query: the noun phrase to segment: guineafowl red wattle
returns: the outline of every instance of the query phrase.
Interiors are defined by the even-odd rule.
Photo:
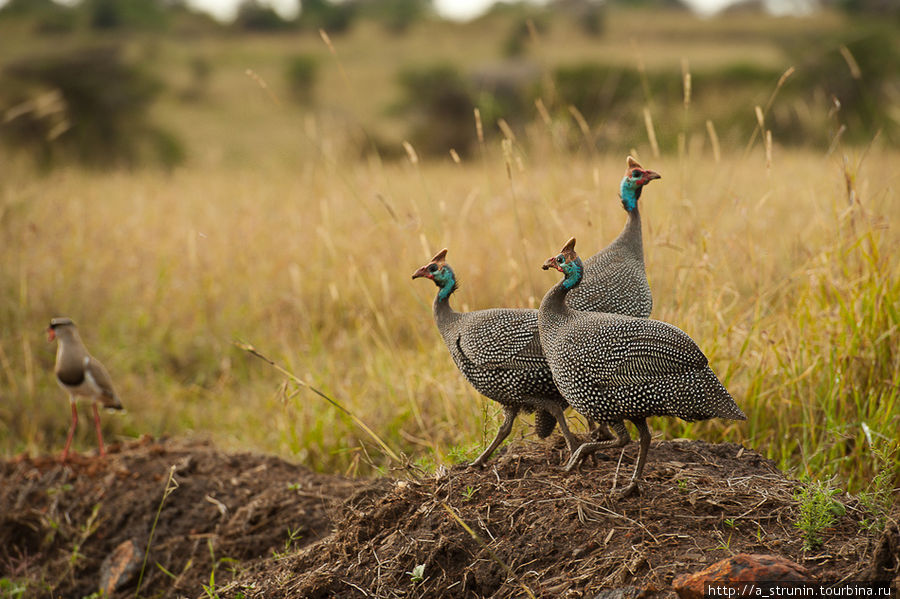
[[[585,266],[574,251],[574,237],[563,248],[561,253],[544,262],[543,269],[555,268],[564,274],[564,278],[545,294],[539,309],[538,322],[541,343],[556,386],[569,405],[583,416],[603,422],[629,420],[635,424],[640,434],[640,450],[631,482],[622,491],[623,496],[637,492],[650,441],[646,418],[652,416],[672,416],[692,421],[719,417],[740,420],[747,418],[709,367],[707,358],[690,337],[675,326],[659,321],[606,313],[575,311],[566,305],[566,297],[583,279]],[[582,444],[572,455],[566,467],[568,471],[597,449],[623,444],[621,439]]]
[[[433,306],[434,318],[443,339],[456,365],[471,385],[479,392],[503,406],[504,420],[493,441],[471,465],[480,467],[510,433],[515,418],[520,411],[536,412],[536,431],[541,438],[548,437],[557,423],[571,452],[581,443],[568,429],[563,412],[567,405],[555,385],[538,336],[537,309],[491,309],[460,313],[450,308],[449,297],[458,288],[455,274],[445,259],[448,250],[444,249],[412,275],[413,279],[421,277],[430,279],[439,287]]]

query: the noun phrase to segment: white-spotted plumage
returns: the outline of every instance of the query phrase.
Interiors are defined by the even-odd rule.
[[[637,491],[650,436],[644,420],[650,416],[675,416],[689,421],[720,417],[741,420],[747,418],[709,367],[707,358],[692,339],[677,327],[663,322],[620,315],[572,310],[564,302],[570,289],[576,289],[583,274],[583,265],[575,253],[573,238],[559,255],[547,261],[543,267],[560,269],[566,276],[545,295],[540,306],[538,321],[543,350],[558,389],[572,408],[586,417],[606,422],[628,419],[636,424],[641,435],[641,450],[631,483],[625,492]],[[620,440],[588,443],[578,448],[567,465],[568,470],[597,449],[622,444]]]
[[[548,436],[557,423],[571,451],[581,443],[568,429],[563,413],[567,405],[557,389],[541,347],[537,323],[537,310],[496,308],[465,313],[456,312],[449,306],[449,298],[456,286],[455,274],[444,258],[446,254],[445,249],[429,263],[416,271],[412,278],[423,277],[432,279],[439,288],[433,308],[436,324],[455,364],[471,385],[480,393],[502,405],[504,410],[504,420],[494,440],[471,465],[482,466],[510,432],[515,418],[520,411],[536,412],[536,431],[541,438]]]

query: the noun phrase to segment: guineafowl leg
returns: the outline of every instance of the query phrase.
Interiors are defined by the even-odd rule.
[[[482,467],[486,461],[496,449],[510,433],[512,429],[513,423],[519,411],[518,407],[504,406],[504,420],[499,429],[493,441],[483,453],[470,464],[470,466],[477,467]]]
[[[570,454],[580,445],[580,441],[569,429],[565,418],[563,408],[559,403],[550,401],[537,403],[543,409],[555,417],[560,430],[566,441]]]
[[[567,472],[572,470],[576,465],[595,452],[600,449],[618,447],[624,447],[631,440],[623,421],[612,423],[612,429],[617,434],[617,439],[582,443],[572,455],[565,468]]]
[[[619,492],[622,497],[627,497],[634,494],[640,494],[639,481],[641,477],[645,463],[651,438],[651,435],[645,419],[632,420],[639,432],[640,436],[640,449],[634,472],[630,483]]]

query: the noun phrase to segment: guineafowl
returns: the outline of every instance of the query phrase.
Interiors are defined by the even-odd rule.
[[[607,422],[617,422],[626,419],[634,423],[640,433],[640,450],[631,482],[621,491],[624,496],[638,491],[650,441],[646,418],[650,416],[673,416],[692,421],[718,417],[742,420],[747,418],[709,367],[707,358],[691,338],[675,326],[663,322],[614,314],[576,311],[566,306],[565,297],[582,282],[585,266],[574,250],[574,237],[563,248],[561,253],[544,262],[543,269],[555,268],[564,274],[564,278],[547,292],[539,308],[538,323],[541,343],[558,389],[569,405],[585,417]],[[625,445],[621,434],[617,440],[583,443],[572,455],[566,467],[567,471],[599,448]]]
[[[649,317],[652,309],[652,297],[645,270],[642,240],[641,221],[638,204],[644,185],[661,177],[657,172],[644,169],[632,156],[626,158],[627,170],[620,184],[619,196],[628,215],[628,221],[619,236],[605,248],[585,261],[583,281],[566,296],[566,303],[571,309],[597,312],[614,313],[643,318]]]
[[[658,173],[643,168],[630,154],[626,159],[626,171],[620,183],[619,197],[628,215],[628,219],[624,228],[617,238],[604,249],[587,259],[584,264],[583,281],[566,296],[566,305],[575,310],[621,314],[642,318],[649,318],[652,307],[652,296],[645,269],[640,215],[638,201],[646,184],[661,177]],[[622,423],[604,423],[612,425],[619,441],[628,440],[627,432]],[[613,438],[602,423],[593,432],[596,438],[608,439]],[[589,418],[589,424],[593,429],[593,421]]]
[[[445,259],[447,252],[445,248],[412,275],[413,279],[421,277],[431,279],[439,288],[432,308],[436,324],[457,367],[477,391],[503,406],[504,420],[493,441],[471,465],[481,467],[511,431],[514,420],[520,411],[536,412],[536,431],[541,438],[548,437],[557,422],[571,452],[580,445],[580,441],[568,429],[563,412],[567,405],[555,386],[550,370],[542,352],[537,327],[537,309],[491,309],[462,313],[454,311],[449,304],[450,295],[458,288],[455,273]]]

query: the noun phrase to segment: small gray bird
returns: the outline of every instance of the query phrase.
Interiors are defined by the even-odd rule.
[[[92,403],[94,422],[99,445],[99,455],[106,456],[101,430],[97,403],[101,403],[105,409],[120,410],[124,408],[112,384],[111,378],[105,367],[89,353],[80,337],[74,322],[68,318],[53,318],[48,328],[48,341],[58,341],[55,367],[54,371],[59,384],[69,395],[72,417],[72,422],[61,458],[62,463],[66,461],[78,420],[76,401],[78,397],[88,398]]]

